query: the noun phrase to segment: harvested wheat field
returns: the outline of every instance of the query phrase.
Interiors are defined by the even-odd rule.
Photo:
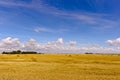
[[[0,57],[0,80],[120,80],[120,55],[115,55],[108,54],[101,55],[103,54],[21,54],[11,55],[1,54]]]

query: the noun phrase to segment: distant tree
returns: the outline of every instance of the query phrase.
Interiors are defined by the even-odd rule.
[[[9,52],[12,54],[17,54],[17,51],[11,51],[13,52]]]
[[[6,54],[6,52],[2,52],[2,54]]]
[[[39,53],[32,51],[23,51],[23,52],[19,50],[15,51],[7,52],[2,52],[2,54],[41,54],[43,53]]]
[[[94,53],[88,52],[84,53],[87,54],[92,54]]]
[[[21,51],[19,50],[17,50],[17,54],[21,54]]]
[[[37,52],[27,51],[26,52],[22,52],[22,54],[37,54]]]

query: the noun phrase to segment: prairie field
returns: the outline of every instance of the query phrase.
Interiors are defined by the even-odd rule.
[[[105,55],[101,54],[13,54],[15,55],[7,54],[1,54],[0,57],[0,80],[120,80],[120,55],[104,54]]]

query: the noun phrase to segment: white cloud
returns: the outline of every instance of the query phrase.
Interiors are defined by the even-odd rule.
[[[62,38],[58,38],[58,40],[57,41],[53,41],[42,44],[38,43],[37,42],[35,39],[31,39],[27,41],[23,42],[20,42],[18,38],[14,38],[8,37],[9,38],[2,39],[0,42],[0,52],[7,51],[19,50],[30,51],[34,51],[48,53],[83,53],[87,52],[100,53],[118,53],[120,52],[120,48],[119,47],[115,48],[110,47],[94,46],[94,45],[90,47],[89,44],[84,46],[79,46],[79,44],[75,41],[64,42]],[[120,38],[117,39],[112,41],[108,40],[108,42],[112,44],[114,43],[116,46],[116,40],[118,44],[120,39]]]
[[[47,43],[46,47],[50,47],[48,48],[53,47],[56,48],[54,47],[58,48],[57,47],[62,45],[64,43],[62,38],[58,38],[58,40],[56,41],[52,41]]]
[[[63,39],[61,38],[60,37],[57,41],[58,44],[63,44]]]
[[[11,7],[9,6],[14,7],[12,6],[19,7],[31,7],[29,5],[23,2],[16,1],[12,0],[4,0],[2,1],[0,0],[0,5],[7,7]]]
[[[39,31],[40,33],[40,28],[37,27],[33,30],[38,33]]]
[[[61,28],[57,30],[56,29],[52,29],[45,27],[36,27],[35,26],[34,31],[38,33],[41,32],[54,33],[63,33],[69,30],[62,28]]]
[[[29,50],[33,50],[37,48],[37,44],[35,39],[31,39],[23,43],[22,49]]]
[[[37,27],[33,30],[36,32],[50,32],[54,33],[55,31],[54,30],[43,27]]]
[[[13,38],[13,39],[10,37],[3,39],[2,40],[0,44],[0,47],[12,47],[12,48],[20,46],[20,43],[18,38]]]
[[[8,37],[9,38],[2,39],[0,42],[0,51],[6,51],[19,49],[21,46],[21,45],[18,38],[14,38]]]
[[[107,43],[112,46],[120,46],[120,38],[118,38],[114,40],[107,40]]]
[[[69,41],[69,45],[72,46],[76,45],[78,43],[75,41]]]

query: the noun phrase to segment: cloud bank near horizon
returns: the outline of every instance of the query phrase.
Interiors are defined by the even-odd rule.
[[[107,43],[111,46],[120,46],[120,38],[116,38],[118,39],[111,40],[107,40]]]
[[[61,38],[58,38],[58,40],[44,43],[37,43],[37,41],[36,40],[32,38],[29,40],[24,42],[20,42],[19,38],[14,38],[8,37],[6,38],[1,40],[0,43],[0,52],[7,51],[19,50],[28,51],[34,51],[46,53],[83,53],[87,52],[100,53],[118,53],[120,52],[120,48],[119,47],[113,48],[115,47],[108,47],[98,46],[100,45],[96,46],[94,44],[90,46],[89,45],[87,46],[80,46],[82,45],[76,42],[77,41],[73,41],[63,42],[65,41]],[[108,44],[115,45],[113,44],[117,45],[117,42],[119,45],[119,39],[118,41],[119,37],[118,39],[111,41],[113,40],[108,40],[108,42],[107,40]]]

